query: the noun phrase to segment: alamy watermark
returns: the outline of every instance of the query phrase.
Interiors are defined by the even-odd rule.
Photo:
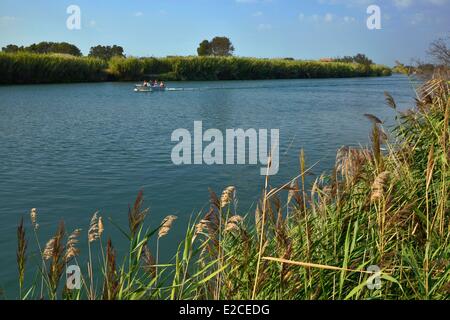
[[[368,273],[369,272],[373,274],[371,275],[370,275],[366,281],[366,285],[369,290],[377,290],[381,289],[382,284],[381,277],[381,270],[379,266],[375,265],[372,265],[367,268]]]
[[[72,290],[76,289],[77,290],[81,289],[81,271],[79,266],[75,265],[71,265],[67,267],[66,272],[66,285],[67,289]]]
[[[377,5],[371,5],[369,6],[368,6],[366,11],[369,16],[367,19],[366,24],[368,29],[371,30],[380,30],[381,28],[381,10],[379,6]]]
[[[66,12],[69,16],[66,21],[66,27],[70,30],[80,30],[81,28],[81,10],[79,6],[77,5],[71,5],[67,7]]]
[[[212,128],[203,132],[203,126],[202,121],[194,121],[193,135],[189,130],[182,128],[177,129],[172,132],[171,139],[172,142],[178,142],[173,148],[171,154],[172,162],[176,165],[189,165],[193,164],[198,165],[202,164],[211,165],[232,165],[236,164],[241,165],[248,164],[253,165],[260,164],[263,166],[260,170],[260,175],[277,175],[279,168],[279,129],[270,129],[270,145],[269,142],[269,129],[261,129],[257,130],[252,128],[246,130],[242,129],[225,129],[225,136],[221,130]]]

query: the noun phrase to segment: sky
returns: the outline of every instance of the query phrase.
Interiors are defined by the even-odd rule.
[[[227,36],[233,41],[236,56],[269,57],[290,57],[298,59],[315,59],[364,53],[378,63],[394,65],[396,60],[409,64],[413,59],[430,60],[426,53],[429,43],[438,38],[450,36],[450,0],[156,0],[57,0],[0,0],[0,47],[10,44],[25,45],[42,41],[64,41],[75,44],[87,55],[91,46],[100,45],[121,45],[127,55],[142,56],[195,55],[199,42],[217,36]],[[66,9],[71,5],[78,5],[81,13],[81,29],[69,30],[65,24],[69,16]],[[370,4],[378,5],[381,13],[381,29],[369,30],[366,23],[369,16],[367,9]]]

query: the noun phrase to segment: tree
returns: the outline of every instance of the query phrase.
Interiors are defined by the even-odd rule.
[[[203,40],[200,44],[197,50],[198,55],[201,56],[208,56],[212,54],[211,45],[209,41],[207,40]]]
[[[124,57],[124,51],[122,47],[120,46],[115,45],[111,46],[104,46],[98,45],[90,48],[89,56],[91,57],[95,57],[100,58],[105,60],[109,60],[113,57],[117,56],[122,57]]]
[[[234,53],[234,48],[229,38],[225,37],[214,37],[210,44],[211,46],[211,51],[212,55],[217,56],[230,56]]]
[[[371,59],[370,59],[364,54],[359,53],[353,57],[354,62],[361,64],[365,66],[369,66],[374,63],[373,62]]]
[[[373,62],[372,60],[368,58],[365,54],[358,53],[357,55],[353,56],[345,56],[341,58],[337,58],[333,60],[339,62],[352,63],[357,63],[361,64],[365,66],[369,66],[374,63]]]
[[[68,54],[76,56],[81,56],[82,54],[79,48],[72,44],[65,42],[39,42],[41,43],[31,45],[24,50],[31,52],[44,54],[49,53],[55,53]]]
[[[24,50],[23,46],[20,47],[16,45],[10,44],[5,47],[2,47],[2,52],[9,53],[15,53],[19,51],[23,51]]]
[[[441,38],[432,42],[428,50],[428,54],[434,58],[438,63],[448,67],[450,67],[450,49],[447,45],[446,40],[442,38]],[[448,37],[447,40],[450,40],[450,37]]]
[[[2,48],[2,51],[12,53],[20,51],[23,51],[43,54],[52,53],[57,53],[68,54],[76,56],[81,56],[82,54],[78,47],[72,44],[65,42],[39,42],[41,43],[33,44],[27,47],[22,47],[24,46],[19,47],[16,45],[11,44],[7,46]]]
[[[225,37],[214,37],[211,41],[205,40],[201,42],[197,50],[198,55],[201,56],[213,55],[214,56],[231,56],[235,50],[229,38]]]

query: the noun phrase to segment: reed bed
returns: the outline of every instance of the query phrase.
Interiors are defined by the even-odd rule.
[[[372,144],[366,148],[341,147],[337,152],[334,170],[317,178],[310,187],[304,181],[309,168],[304,152],[300,152],[300,174],[280,187],[272,187],[268,176],[255,213],[241,214],[235,211],[236,191],[233,186],[226,187],[220,196],[210,191],[210,209],[192,220],[172,259],[161,264],[158,251],[154,256],[150,249],[170,232],[176,217],[169,214],[154,230],[144,227],[148,211],[143,208],[143,192],[139,193],[128,214],[129,230],[125,230],[111,222],[104,226],[98,213],[94,214],[89,229],[85,234],[98,251],[100,272],[95,275],[89,245],[89,261],[79,263],[76,238],[83,234],[78,230],[67,237],[63,222],[42,251],[42,262],[35,266],[27,265],[27,231],[37,232],[38,214],[33,209],[30,223],[20,222],[17,232],[18,240],[17,256],[20,293],[21,299],[238,299],[326,299],[330,300],[355,299],[450,299],[450,202],[449,195],[450,175],[449,82],[435,77],[419,89],[415,107],[405,112],[397,112],[395,129],[388,135],[376,115],[366,115],[372,122]],[[78,264],[82,270],[82,286],[80,290],[67,290],[61,276],[68,262]],[[119,228],[130,245],[126,256],[119,257],[111,239],[103,239],[103,228]],[[24,268],[36,268],[38,276],[33,279],[24,277]],[[388,106],[396,110],[395,99],[386,92]],[[94,288],[94,277],[103,284]]]
[[[109,62],[109,70],[117,79],[130,80],[141,79],[146,76],[157,76],[161,79],[166,80],[244,80],[277,79],[322,78],[362,77],[371,76],[391,76],[391,70],[387,67],[379,65],[366,66],[355,63],[325,62],[277,59],[265,59],[238,57],[178,57],[156,58],[124,58],[116,57]]]
[[[17,53],[0,53],[0,84],[25,84],[48,83],[83,82],[88,82],[103,81],[107,79],[107,74],[105,71],[107,67],[106,63],[100,59],[85,57],[77,57],[65,54],[38,54],[23,52]]]
[[[391,71],[388,67],[377,65],[366,66],[354,63],[328,62],[273,59],[266,59],[231,57],[174,57],[158,58],[114,57],[107,62],[103,60],[89,57],[79,57],[63,54],[39,54],[23,52],[17,53],[0,53],[0,84],[49,83],[72,82],[89,82],[110,80],[129,81],[140,81],[144,79],[157,78],[162,80],[235,80],[278,79],[314,78],[362,77],[369,76],[386,76],[391,75]]]

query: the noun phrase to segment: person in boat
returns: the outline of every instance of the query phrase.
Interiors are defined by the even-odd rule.
[[[158,80],[154,80],[153,84],[152,85],[153,87],[157,87],[158,85]]]
[[[143,85],[143,87],[148,87],[149,83],[148,84],[147,80],[144,80]]]
[[[159,88],[165,88],[165,85],[163,81],[161,81],[159,86],[161,87]]]

